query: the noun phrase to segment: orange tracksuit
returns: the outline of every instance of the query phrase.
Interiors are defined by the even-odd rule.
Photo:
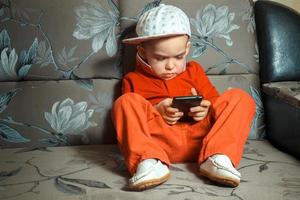
[[[118,144],[123,155],[129,171],[131,174],[135,173],[138,163],[145,159],[152,158],[156,158],[168,165],[173,162],[187,162],[198,161],[199,164],[206,160],[209,156],[218,153],[227,155],[236,167],[241,159],[243,151],[243,147],[247,139],[250,129],[251,123],[255,113],[255,103],[251,96],[242,90],[238,89],[229,90],[225,92],[220,96],[215,88],[211,83],[200,65],[193,61],[187,63],[186,70],[171,80],[163,80],[159,78],[154,74],[149,66],[137,55],[137,63],[136,70],[127,74],[124,78],[122,88],[123,95],[116,100],[113,107],[112,116],[117,135]],[[191,88],[195,88],[198,94],[212,103],[207,117],[201,121],[188,123],[189,122],[178,122],[174,125],[167,124],[153,105],[154,105],[166,98],[170,98],[177,96],[191,95]]]

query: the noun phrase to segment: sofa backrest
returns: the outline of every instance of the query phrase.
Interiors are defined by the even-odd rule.
[[[1,58],[0,73],[0,93],[1,97],[0,104],[0,147],[40,146],[78,144],[116,143],[114,131],[109,112],[113,101],[120,93],[120,80],[122,76],[119,42],[119,2],[112,0],[91,0],[87,1],[81,0],[29,0],[25,1],[6,1],[7,5],[1,6],[0,43]],[[3,63],[5,59],[9,60],[8,64]]]
[[[255,15],[257,27],[257,33],[260,55],[260,72],[261,82],[264,83],[282,81],[299,81],[300,79],[300,28],[300,15],[296,10],[275,2],[265,1],[259,1],[255,3]]]
[[[129,71],[133,70],[135,59],[135,46],[124,46],[119,40],[134,34],[134,26],[141,13],[161,3],[176,5],[184,10],[190,18],[193,34],[192,41],[192,47],[189,59],[194,59],[201,63],[212,81],[221,93],[229,87],[238,87],[243,89],[253,96],[257,104],[257,112],[249,138],[258,139],[264,135],[263,114],[263,108],[260,100],[258,54],[256,46],[255,27],[252,1],[246,0],[188,0],[184,1],[176,0],[143,0],[71,0],[61,1],[55,0],[47,1],[30,0],[26,1],[11,1],[0,9],[1,24],[0,45],[1,56],[0,75],[0,144],[1,148],[12,147],[24,147],[35,148],[43,146],[116,143],[115,135],[110,116],[110,110],[113,102],[120,94],[120,81],[123,75]]]

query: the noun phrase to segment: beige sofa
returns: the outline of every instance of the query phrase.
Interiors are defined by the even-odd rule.
[[[260,93],[259,60],[252,1],[244,0],[168,0],[162,1],[118,0],[31,0],[21,1],[5,0],[0,2],[0,49],[1,53],[0,78],[0,199],[12,199],[17,200],[38,199],[73,199],[179,199],[183,200],[208,199],[300,199],[300,161],[274,148],[265,137],[264,111]],[[238,168],[242,175],[241,185],[236,188],[228,188],[217,185],[198,175],[196,162],[171,165],[171,179],[164,184],[153,189],[142,192],[132,192],[127,190],[126,186],[129,176],[116,143],[115,134],[110,117],[110,111],[113,102],[120,94],[121,79],[123,75],[134,68],[135,58],[135,49],[131,46],[123,46],[119,40],[134,35],[134,25],[141,13],[160,3],[172,4],[181,8],[190,16],[193,35],[191,39],[193,45],[189,58],[196,60],[202,64],[211,80],[221,92],[229,88],[240,88],[252,95],[256,102],[256,113],[245,149],[242,161]]]

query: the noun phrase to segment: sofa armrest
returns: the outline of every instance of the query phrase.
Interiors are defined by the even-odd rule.
[[[259,48],[260,66],[260,74],[261,82],[264,83],[279,81],[296,81],[300,80],[300,29],[300,14],[296,11],[276,2],[266,1],[256,1],[254,8],[257,33],[257,39]]]

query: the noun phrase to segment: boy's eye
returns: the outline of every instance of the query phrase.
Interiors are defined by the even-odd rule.
[[[156,61],[157,60],[161,61],[165,59],[165,57],[156,57]]]
[[[182,59],[184,57],[182,56],[176,56],[176,59]]]

